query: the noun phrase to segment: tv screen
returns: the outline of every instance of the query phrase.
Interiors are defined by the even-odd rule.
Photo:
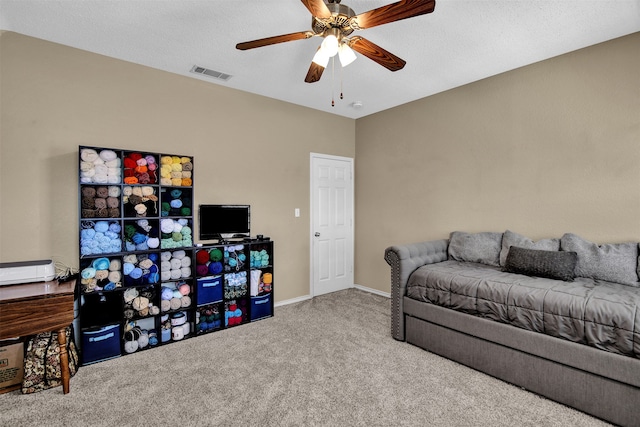
[[[203,204],[199,206],[199,236],[200,240],[225,239],[243,237],[250,237],[250,205],[221,205]]]

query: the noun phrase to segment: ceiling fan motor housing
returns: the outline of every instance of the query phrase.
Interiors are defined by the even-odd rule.
[[[354,30],[351,25],[349,18],[357,15],[352,9],[345,5],[339,4],[339,2],[331,2],[326,5],[331,13],[331,17],[325,18],[312,17],[312,29],[315,34],[322,34],[327,30],[334,28],[339,29],[340,33],[343,37],[351,34]]]

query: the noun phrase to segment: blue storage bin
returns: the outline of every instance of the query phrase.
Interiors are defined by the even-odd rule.
[[[208,276],[208,277],[197,278],[197,305],[208,304],[214,302],[223,300],[222,276]]]
[[[251,320],[257,320],[266,317],[270,317],[273,315],[272,300],[272,294],[267,294],[267,295],[255,297],[251,297]]]
[[[81,351],[82,357],[82,364],[84,365],[121,356],[120,342],[121,332],[120,324],[116,324],[103,327],[98,329],[86,330],[82,331],[82,347]]]

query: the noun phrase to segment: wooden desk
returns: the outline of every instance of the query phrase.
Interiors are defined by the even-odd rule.
[[[61,369],[64,395],[69,393],[70,370],[69,370],[65,328],[74,321],[74,292],[76,281],[72,280],[64,283],[53,281],[22,284],[16,285],[0,286],[0,339],[4,339],[22,336],[33,335],[44,332],[57,331],[60,350]]]

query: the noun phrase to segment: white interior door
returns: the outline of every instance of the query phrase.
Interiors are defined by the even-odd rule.
[[[311,158],[311,270],[312,296],[328,293],[353,287],[354,283],[353,262],[354,243],[353,204],[353,159],[312,153]]]

